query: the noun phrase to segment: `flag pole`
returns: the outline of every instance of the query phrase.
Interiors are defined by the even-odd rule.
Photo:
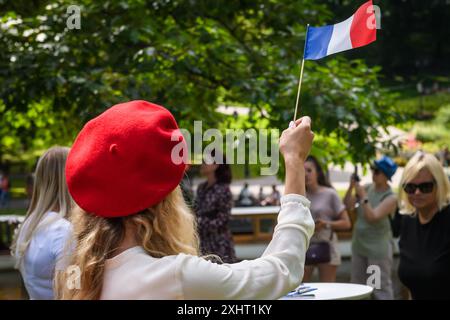
[[[304,59],[307,41],[308,32],[309,26],[309,24],[307,24],[306,32],[304,49],[302,62],[301,65],[300,75],[299,80],[297,96],[296,101],[294,116],[293,120],[294,122],[295,123],[297,116],[299,101],[301,89],[302,80],[303,76],[304,65],[305,59]]]

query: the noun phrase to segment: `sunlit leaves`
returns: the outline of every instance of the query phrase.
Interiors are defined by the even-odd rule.
[[[311,0],[293,1],[271,1],[261,0],[233,1],[225,0],[203,1],[81,1],[81,30],[66,30],[66,7],[73,4],[70,0],[53,1],[38,1],[28,8],[26,2],[17,1],[1,19],[2,26],[9,21],[20,21],[7,28],[15,28],[17,32],[4,32],[0,34],[0,97],[6,107],[0,114],[3,120],[12,117],[10,121],[2,123],[5,127],[19,129],[16,150],[25,150],[35,147],[34,139],[50,144],[55,135],[60,135],[65,142],[78,131],[83,123],[113,104],[131,99],[146,99],[165,106],[172,111],[182,127],[191,129],[194,120],[204,120],[204,127],[223,127],[227,120],[215,111],[219,105],[238,105],[250,108],[250,117],[237,124],[245,128],[261,125],[283,129],[293,116],[300,60],[302,55],[306,24],[323,25],[333,14],[326,6]],[[358,162],[373,156],[378,126],[385,126],[397,120],[387,99],[388,94],[380,89],[377,69],[368,67],[362,60],[348,62],[341,53],[317,62],[307,61],[301,101],[301,113],[312,116],[315,131],[324,138],[316,144],[316,152],[323,152],[325,157],[339,161],[350,156]],[[5,144],[9,153],[14,143],[9,140]],[[42,110],[37,109],[36,103],[49,106]],[[57,126],[63,118],[66,126]],[[49,135],[40,131],[51,130]]]

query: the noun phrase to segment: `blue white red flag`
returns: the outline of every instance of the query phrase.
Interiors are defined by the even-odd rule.
[[[332,54],[367,45],[376,40],[376,23],[372,0],[370,0],[359,7],[355,14],[341,23],[319,27],[309,27],[306,38],[304,60],[316,60]]]

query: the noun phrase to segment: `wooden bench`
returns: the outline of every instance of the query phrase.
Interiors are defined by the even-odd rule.
[[[235,243],[244,243],[267,242],[271,241],[274,226],[275,227],[280,207],[278,206],[262,206],[260,207],[237,207],[233,208],[231,213],[232,215],[231,227]],[[233,230],[233,222],[238,221],[239,219],[249,223],[251,227],[249,231],[240,232],[237,230]]]
[[[232,215],[231,228],[233,235],[234,242],[238,244],[253,243],[268,243],[272,238],[273,230],[277,222],[278,214],[280,210],[280,206],[262,206],[260,207],[236,207],[232,209],[231,214]],[[347,231],[338,231],[337,234],[338,238],[342,240],[347,240],[352,238],[352,230]],[[350,218],[353,226],[355,219],[355,211],[349,213]],[[237,221],[244,221],[247,226],[239,229]]]

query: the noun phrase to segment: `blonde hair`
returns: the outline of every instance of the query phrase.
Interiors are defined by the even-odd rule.
[[[72,209],[73,201],[68,191],[65,176],[65,163],[70,149],[66,147],[55,146],[47,150],[40,158],[37,164],[31,202],[24,220],[17,230],[11,248],[12,253],[16,258],[16,268],[19,268],[23,260],[24,255],[34,234],[43,218],[46,213],[53,210],[58,210],[60,217],[66,217]]]
[[[419,152],[411,158],[405,167],[403,173],[400,184],[399,192],[400,192],[399,198],[400,212],[406,214],[414,214],[416,210],[409,201],[408,196],[403,189],[403,186],[415,178],[422,169],[428,170],[433,177],[436,184],[436,191],[437,189],[436,199],[439,210],[440,210],[450,203],[450,184],[447,176],[440,162],[433,155],[421,152]]]
[[[70,218],[73,224],[76,247],[70,263],[79,268],[81,276],[79,289],[72,289],[66,284],[69,277],[66,273],[61,273],[55,281],[55,289],[56,297],[60,299],[99,299],[101,295],[106,258],[111,258],[113,253],[120,245],[124,238],[127,224],[134,227],[136,241],[151,257],[161,257],[183,253],[195,255],[199,255],[199,248],[195,217],[185,203],[180,188],[179,186],[158,204],[153,207],[130,216],[117,218],[105,218],[84,212],[80,209],[74,211]]]

